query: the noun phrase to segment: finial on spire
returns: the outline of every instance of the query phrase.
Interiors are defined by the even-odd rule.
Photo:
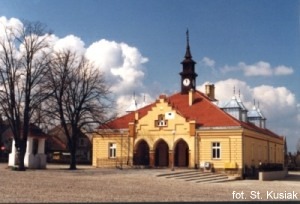
[[[189,31],[187,28],[186,35],[186,42],[187,40],[186,50],[185,59],[191,59],[192,57],[190,49],[189,40]]]
[[[188,27],[186,33],[187,46],[189,46],[189,32]]]
[[[233,95],[235,95],[235,86],[233,86]]]

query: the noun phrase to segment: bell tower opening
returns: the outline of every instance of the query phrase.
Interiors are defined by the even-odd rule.
[[[189,32],[187,29],[186,34],[186,39],[187,43],[185,57],[184,55],[184,60],[181,62],[182,66],[182,72],[180,72],[181,78],[181,93],[184,94],[188,94],[188,92],[192,89],[196,90],[195,89],[196,85],[196,77],[198,76],[196,72],[195,71],[195,66],[196,62],[192,59],[189,42]]]

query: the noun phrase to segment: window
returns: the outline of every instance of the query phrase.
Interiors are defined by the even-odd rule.
[[[162,114],[158,116],[158,120],[155,120],[155,126],[158,127],[164,127],[168,126],[168,120],[165,120],[165,115]]]
[[[114,143],[110,143],[109,146],[109,158],[116,158],[116,144]]]
[[[39,143],[38,139],[33,139],[32,150],[32,152],[35,156],[38,152],[38,143]]]
[[[220,142],[213,142],[212,145],[212,158],[215,159],[220,159],[221,157],[221,151]]]

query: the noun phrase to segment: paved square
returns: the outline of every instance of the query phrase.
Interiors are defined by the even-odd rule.
[[[47,170],[28,170],[24,172],[13,171],[7,168],[7,164],[0,164],[0,202],[6,203],[11,202],[15,203],[36,202],[40,203],[45,202],[130,202],[187,201],[234,201],[248,200],[252,201],[265,200],[282,200],[280,197],[293,192],[298,196],[293,200],[300,200],[300,173],[291,173],[285,180],[275,181],[266,181],[262,182],[255,180],[244,180],[219,183],[212,183],[206,184],[176,179],[170,179],[163,177],[157,177],[157,175],[170,172],[170,169],[105,169],[95,168],[88,166],[78,166],[79,170],[73,171],[67,170],[68,165],[48,165]],[[258,192],[260,197],[256,197]],[[184,171],[175,169],[175,171]],[[283,200],[289,197],[286,196]]]

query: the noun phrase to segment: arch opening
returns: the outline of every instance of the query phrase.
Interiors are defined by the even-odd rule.
[[[136,149],[133,160],[133,164],[136,165],[143,165],[148,166],[150,163],[149,151],[150,149],[148,143],[144,140],[143,140],[136,145]]]
[[[160,140],[156,146],[155,151],[155,166],[158,167],[165,167],[169,166],[169,148],[167,144],[164,140]]]
[[[189,165],[189,149],[188,145],[185,141],[181,139],[176,145],[175,148],[175,155],[174,157],[175,161],[174,165],[177,167],[188,167]]]

